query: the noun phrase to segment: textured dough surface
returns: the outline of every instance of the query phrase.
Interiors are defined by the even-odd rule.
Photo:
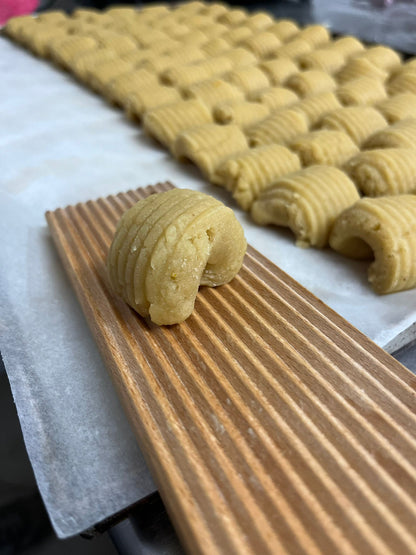
[[[246,242],[242,228],[231,209],[212,197],[199,192],[183,189],[174,189],[169,191],[152,195],[138,202],[123,215],[118,224],[107,259],[107,265],[111,286],[127,303],[143,317],[149,317],[155,324],[168,325],[183,322],[192,312],[200,284],[214,287],[230,282],[241,268],[246,249]]]
[[[374,262],[369,265],[368,278],[374,290],[380,294],[390,293],[416,287],[416,195],[397,195],[377,198],[363,198],[339,217],[334,225],[330,237],[330,246],[335,250],[346,256],[354,258],[374,258]]]
[[[283,177],[262,191],[252,207],[251,214],[254,221],[260,225],[272,224],[289,227],[295,235],[297,245],[303,247],[325,247],[328,242],[329,233],[336,218],[359,199],[359,195],[353,183],[344,172],[331,166],[318,165],[310,167]]]

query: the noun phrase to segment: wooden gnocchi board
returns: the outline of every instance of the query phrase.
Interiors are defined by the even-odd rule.
[[[231,283],[216,289],[201,288],[193,315],[183,324],[163,328],[147,323],[110,291],[104,262],[119,216],[132,204],[146,195],[173,187],[169,184],[161,184],[48,212],[46,216],[55,243],[174,524],[187,551],[192,554],[361,553],[416,553],[416,457],[415,378],[408,370],[250,246],[242,270]]]

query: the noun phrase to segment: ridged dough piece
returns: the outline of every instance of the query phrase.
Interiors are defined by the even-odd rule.
[[[231,60],[223,56],[218,56],[199,62],[175,67],[164,71],[160,76],[161,80],[164,84],[181,88],[188,87],[192,85],[212,78],[228,72],[233,69],[233,64]]]
[[[407,148],[414,149],[416,144],[416,118],[409,118],[400,121],[374,134],[367,141],[364,146],[365,149],[392,148]]]
[[[265,89],[257,91],[248,95],[249,99],[255,102],[258,102],[265,105],[270,111],[274,111],[286,107],[290,106],[297,102],[299,99],[295,92],[285,87],[270,87]]]
[[[109,31],[105,33],[101,33],[99,38],[97,37],[99,44],[104,47],[111,48],[114,52],[120,56],[122,56],[130,51],[138,49],[137,43],[131,38],[123,35],[119,33]]]
[[[387,99],[377,105],[377,108],[383,115],[389,123],[393,123],[409,117],[416,117],[416,94],[410,93],[401,93]]]
[[[247,16],[246,20],[245,20],[244,24],[256,31],[261,31],[266,29],[271,26],[274,22],[273,17],[269,14],[265,12],[258,12]]]
[[[37,18],[40,23],[44,23],[56,25],[59,25],[64,22],[67,22],[69,18],[66,13],[61,10],[53,10],[51,11],[43,12],[38,15]]]
[[[351,177],[363,194],[371,197],[386,195],[408,193],[416,191],[416,157],[413,150],[401,148],[387,148],[364,151],[353,158],[345,165],[345,170]]]
[[[236,125],[228,125],[226,126],[213,123],[209,123],[204,125],[192,128],[181,133],[178,137],[172,150],[174,155],[181,161],[190,160],[197,166],[205,177],[211,182],[216,183],[216,170],[223,161],[229,157],[237,154],[248,149],[248,145],[247,140],[242,130]]]
[[[117,55],[111,48],[95,48],[79,54],[74,57],[71,63],[70,70],[80,81],[87,82],[88,80],[88,75],[91,70],[98,65],[107,61],[116,59]]]
[[[308,122],[311,127],[317,123],[327,114],[334,110],[341,108],[341,104],[334,93],[330,92],[325,92],[305,98],[293,106],[293,110],[299,111],[306,117]]]
[[[137,28],[136,32],[132,36],[142,48],[152,48],[159,43],[162,43],[167,40],[170,40],[170,37],[164,32],[158,29],[152,28]]]
[[[31,29],[37,28],[38,24],[37,18],[35,18],[31,15],[24,15],[10,18],[4,26],[3,31],[5,34],[16,42],[20,43],[23,42],[24,37],[31,34]]]
[[[335,50],[339,52],[347,59],[358,54],[364,50],[365,48],[362,42],[355,37],[351,36],[344,36],[340,38],[330,42],[324,48],[329,49]]]
[[[320,124],[320,129],[325,129],[338,130],[347,133],[357,146],[361,146],[370,136],[387,127],[387,122],[381,113],[373,107],[367,106],[351,106],[332,111],[323,118]]]
[[[178,135],[187,129],[200,125],[212,122],[212,116],[209,109],[203,102],[198,99],[184,100],[152,110],[145,114],[143,121],[144,128],[147,133],[169,149],[173,148],[175,142]]]
[[[300,158],[303,166],[308,166],[318,164],[339,166],[344,164],[359,151],[358,147],[347,134],[341,131],[336,131],[323,129],[316,131],[310,132],[304,135],[299,136],[290,142],[290,147]]]
[[[269,107],[258,102],[242,101],[227,101],[227,102],[217,105],[213,111],[214,120],[218,123],[223,124],[234,124],[239,126],[243,131],[247,131],[249,128],[263,120],[269,115],[270,111]]]
[[[215,56],[220,55],[232,47],[226,39],[221,37],[216,38],[212,39],[207,42],[200,47],[203,52],[208,56]]]
[[[271,224],[289,227],[296,236],[296,245],[300,247],[327,247],[330,231],[337,217],[345,210],[359,200],[359,195],[354,184],[343,171],[331,166],[317,165],[296,172],[283,177],[269,187],[264,189],[252,206],[251,215],[254,221],[261,225]]]
[[[379,294],[387,294],[412,288],[416,286],[416,195],[396,195],[377,198],[363,198],[339,217],[333,227],[330,237],[330,246],[336,251],[351,258],[374,259],[368,269],[368,279],[375,292]]]
[[[254,33],[253,29],[245,25],[241,25],[231,29],[224,37],[230,44],[234,46],[240,43],[240,42],[253,35]]]
[[[246,94],[269,87],[270,85],[267,75],[262,70],[259,66],[251,65],[250,66],[242,67],[234,70],[224,76],[225,79],[237,87]]]
[[[281,42],[275,34],[271,33],[266,30],[255,34],[249,37],[240,43],[243,47],[251,51],[257,58],[264,59],[271,58],[277,51],[281,47]]]
[[[118,76],[132,71],[133,65],[129,62],[115,58],[117,59],[107,61],[100,64],[89,70],[87,78],[89,86],[95,91],[102,95],[109,83]]]
[[[183,97],[186,99],[199,99],[205,103],[208,108],[213,109],[218,104],[227,100],[241,100],[245,97],[241,89],[226,81],[221,79],[210,79],[184,89],[183,92]]]
[[[320,70],[330,74],[333,74],[339,71],[346,63],[344,55],[339,51],[335,49],[325,48],[313,50],[312,52],[300,56],[298,60],[299,67],[303,70]]]
[[[387,92],[382,82],[370,77],[362,77],[348,82],[338,88],[336,93],[338,98],[343,105],[373,105],[378,103],[387,98]]]
[[[263,72],[267,75],[269,80],[272,85],[277,86],[284,84],[287,80],[287,79],[300,70],[294,61],[288,58],[278,58],[272,60],[262,61],[259,65]]]
[[[194,14],[200,13],[206,5],[204,2],[196,1],[191,1],[189,2],[183,2],[178,4],[175,8],[175,14],[179,14],[183,17],[189,17]]]
[[[389,95],[397,95],[401,93],[409,93],[416,94],[416,71],[404,71],[398,73],[387,85]]]
[[[327,43],[331,40],[331,36],[327,28],[322,25],[316,24],[306,26],[300,30],[296,37],[298,39],[302,39],[306,41],[311,44],[315,48],[321,46]]]
[[[284,109],[271,114],[271,115],[247,131],[248,140],[251,147],[273,144],[273,143],[283,145],[289,142],[299,134],[308,132],[308,122],[306,116],[300,112],[292,109]]]
[[[230,9],[219,16],[218,21],[226,25],[233,27],[244,24],[244,22],[247,18],[248,14],[247,11],[241,8],[235,9]]]
[[[372,78],[381,82],[387,81],[388,73],[375,65],[369,60],[361,58],[351,58],[336,75],[336,79],[341,85],[362,77]]]
[[[229,11],[229,9],[227,5],[222,3],[209,3],[202,9],[202,13],[208,15],[212,18],[216,20],[219,20],[220,16]]]
[[[133,92],[129,94],[126,98],[121,100],[121,103],[125,110],[128,117],[132,120],[141,121],[144,114],[150,110],[158,108],[167,105],[175,103],[181,100],[181,95],[175,88],[162,85],[157,82],[141,86]]]
[[[366,49],[357,56],[361,59],[365,59],[368,60],[375,65],[380,68],[386,70],[384,71],[390,72],[400,67],[402,62],[401,57],[398,52],[386,46],[381,45],[377,45]]]
[[[297,24],[293,21],[289,19],[281,19],[274,22],[267,30],[271,32],[277,36],[282,42],[287,42],[292,38],[299,32],[299,28]]]
[[[214,287],[230,282],[241,268],[246,249],[246,242],[243,230],[232,210],[213,198],[200,192],[183,189],[175,189],[152,195],[140,201],[124,214],[118,224],[107,259],[107,266],[112,289],[143,317],[149,317],[157,325],[169,325],[182,322],[192,313],[199,287],[203,285]]]
[[[324,92],[333,92],[337,87],[335,80],[326,72],[319,70],[306,70],[293,75],[286,81],[285,86],[290,88],[300,96],[303,97],[314,95]]]
[[[189,31],[189,27],[184,24],[177,23],[173,24],[169,24],[165,27],[160,27],[162,31],[163,31],[170,37],[174,39],[181,40],[183,36],[185,36]]]
[[[28,27],[21,31],[21,41],[23,45],[31,50],[35,54],[40,57],[45,58],[50,57],[50,46],[52,41],[60,41],[64,38],[71,37],[63,27],[46,24],[37,24],[37,26]]]
[[[158,74],[169,69],[177,66],[201,61],[207,57],[198,47],[189,47],[176,49],[166,54],[151,56],[140,64],[140,66]]]
[[[307,53],[313,51],[313,46],[307,41],[302,38],[298,38],[296,35],[293,39],[283,44],[276,53],[276,57],[281,58],[289,58],[294,60]]]
[[[150,86],[155,86],[159,85],[156,75],[144,68],[138,68],[120,75],[111,80],[105,87],[103,93],[109,102],[125,108],[129,97],[133,92],[140,91],[141,87],[146,88]]]
[[[224,52],[221,56],[231,61],[234,69],[241,67],[248,66],[248,65],[257,63],[257,60],[254,54],[245,48],[241,47],[236,47]]]
[[[78,36],[74,35],[72,36],[67,36],[62,39],[57,39],[53,40],[49,48],[49,54],[54,62],[65,68],[70,68],[76,56],[83,52],[97,48],[97,41],[90,37]]]
[[[124,18],[129,19],[133,17],[138,13],[136,9],[136,8],[128,6],[111,6],[106,9],[106,13],[112,17],[117,18]]]
[[[298,157],[284,146],[274,144],[251,149],[246,152],[231,158],[224,162],[217,170],[217,182],[225,187],[232,192],[234,198],[241,207],[245,210],[249,210],[254,200],[257,198],[261,191],[279,178],[286,174],[300,169],[300,162]]]

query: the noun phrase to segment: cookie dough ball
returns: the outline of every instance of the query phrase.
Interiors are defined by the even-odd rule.
[[[243,230],[231,209],[212,197],[199,192],[183,189],[173,189],[166,192],[151,195],[137,203],[125,213],[119,221],[107,260],[107,265],[111,286],[127,303],[143,317],[149,317],[155,324],[166,325],[183,322],[192,312],[200,284],[214,287],[230,282],[241,268],[246,248],[246,242]]]

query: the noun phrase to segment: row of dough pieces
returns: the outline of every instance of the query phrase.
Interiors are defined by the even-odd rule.
[[[216,181],[219,184],[224,184],[233,191],[237,199],[243,207],[247,209],[250,207],[253,200],[262,189],[262,185],[265,187],[283,175],[292,171],[299,169],[299,158],[290,153],[282,146],[274,143],[278,142],[283,143],[282,137],[276,139],[276,136],[262,139],[261,127],[259,136],[259,129],[257,129],[257,136],[252,137],[249,143],[253,146],[271,143],[273,143],[266,147],[255,148],[251,151],[246,153],[236,159],[228,160],[226,164],[228,170],[216,171],[217,177],[215,177],[212,171],[215,165],[212,163],[214,146],[217,146],[217,153],[224,157],[224,147],[229,145],[231,150],[225,153],[225,157],[230,156],[238,152],[244,151],[247,147],[247,143],[243,144],[237,140],[243,137],[241,130],[234,126],[221,127],[217,125],[207,122],[212,121],[212,117],[207,110],[207,106],[211,108],[219,108],[218,113],[221,114],[221,105],[218,107],[216,96],[211,94],[213,89],[221,89],[221,85],[227,85],[226,81],[215,79],[203,83],[199,86],[200,92],[204,92],[205,86],[205,97],[197,94],[188,96],[191,100],[194,96],[196,100],[193,104],[194,111],[197,113],[204,113],[203,118],[205,125],[200,128],[192,129],[193,125],[189,125],[191,128],[189,132],[185,130],[183,134],[176,135],[172,145],[167,144],[175,152],[178,157],[183,157],[193,159],[203,170],[212,181]],[[348,121],[356,140],[359,135],[362,142],[363,136],[367,134],[353,125],[351,125],[351,117],[356,119],[356,125],[363,121],[367,123],[367,128],[373,132],[372,125],[381,129],[386,126],[386,121],[382,121],[382,115],[377,119],[375,110],[371,108],[344,108],[330,114],[327,118],[332,118],[332,125],[335,125],[335,129],[340,125],[339,121],[344,122],[344,126]],[[326,168],[323,174],[321,170],[324,168],[310,168],[310,170],[303,170],[309,183],[314,181],[314,175],[320,175],[321,182],[325,183],[325,176],[327,176],[327,180],[332,181],[339,182],[339,187],[344,189],[343,194],[336,199],[336,194],[332,190],[327,192],[335,195],[332,207],[331,207],[336,214],[340,213],[344,208],[357,200],[358,196],[356,190],[350,186],[348,192],[345,179],[340,178],[341,172],[334,174],[335,168]],[[344,135],[343,140],[345,144],[339,149],[335,140],[342,138],[340,134],[337,138],[333,133],[322,133],[318,134],[314,131],[315,135],[313,137],[309,133],[309,141],[315,142],[318,137],[323,143],[318,151],[318,159],[306,160],[309,156],[302,145],[298,146],[298,154],[304,153],[302,159],[305,166],[309,163],[329,163],[333,164],[341,161],[336,159],[324,160],[319,159],[319,151],[325,154],[325,138],[328,146],[335,145],[336,149],[333,149],[332,156],[347,156],[348,159],[352,153],[352,147],[353,143],[346,141],[346,135]],[[315,227],[315,233],[308,233],[307,227],[299,223],[293,226],[295,233],[298,232],[298,242],[301,244],[314,244],[317,246],[322,246],[327,243],[328,233],[329,227],[328,222],[333,219],[333,214],[329,213],[320,220],[316,218],[315,226],[312,225],[311,229]],[[267,210],[261,209],[261,206],[271,206],[270,202],[270,197],[271,189],[264,194],[264,199],[260,198],[253,208],[252,212],[255,219],[263,224],[271,216],[266,216]],[[247,104],[255,104],[252,102],[247,102],[238,97],[228,104],[229,110],[242,113],[246,111]],[[385,103],[387,108],[392,107],[397,110],[397,104],[406,104],[406,101],[414,104],[414,97],[402,95],[401,102],[397,103],[397,97],[395,103]],[[404,134],[410,142],[414,133],[414,123],[409,120],[404,128]],[[316,96],[313,100],[312,105],[319,100],[324,101],[332,100],[337,97],[329,93]],[[269,66],[279,66],[284,67],[284,61],[287,67],[291,63],[296,67],[292,60],[274,60],[269,63]],[[308,123],[307,118],[302,118],[306,123],[306,129],[298,130],[289,120],[289,124],[282,127],[294,131],[294,135],[298,135],[299,132],[306,131]],[[252,173],[252,186],[247,186],[247,180],[241,179],[241,169],[245,169],[246,174]],[[315,206],[322,206],[323,197],[330,198],[331,194],[321,195],[321,199],[318,194],[311,197],[317,201]],[[296,121],[302,121],[299,112],[286,110],[284,115],[289,116],[296,117]],[[266,119],[263,123],[264,132],[267,134],[273,126],[270,125],[271,122]],[[182,104],[184,112],[188,115],[191,104],[189,101]],[[286,217],[286,221],[282,221],[281,216],[279,221],[274,222],[283,225],[290,225],[290,218]],[[398,170],[400,175],[402,169],[400,164],[407,165],[407,159],[402,160],[399,156],[399,167]],[[394,133],[389,135],[395,137],[400,137],[400,127],[396,126]],[[254,66],[245,67],[243,62],[243,71],[245,68],[247,75],[251,69],[260,69]],[[166,106],[166,110],[173,109],[175,113],[182,110],[177,110],[178,106]],[[181,121],[180,114],[176,113],[173,118]],[[379,51],[385,47],[378,47],[371,50],[374,52]],[[379,163],[383,166],[385,163],[379,156]],[[167,142],[162,140],[160,136],[153,132],[161,142]],[[298,175],[301,182],[304,177],[302,173]],[[255,79],[246,79],[246,81],[255,83]],[[253,90],[245,91],[247,94],[256,90],[253,86]],[[397,116],[391,115],[389,119],[394,120]],[[224,101],[221,95],[217,95],[220,101]],[[404,155],[404,151],[393,153]],[[168,89],[170,88],[159,85],[162,89]],[[251,71],[251,75],[255,78],[255,72]],[[296,152],[296,146],[292,144],[291,146]],[[302,238],[302,232],[306,232],[306,236]],[[310,92],[316,92],[316,89],[311,91],[306,91],[306,94]],[[221,174],[225,182],[221,183]],[[325,187],[321,187],[321,194],[325,189]],[[385,138],[381,137],[380,140],[385,142]],[[276,119],[281,121],[282,112],[280,117]],[[267,89],[266,92],[276,92]],[[143,112],[139,112],[137,115],[141,116]],[[227,105],[223,105],[223,113],[226,106]],[[295,77],[300,74],[291,74]],[[362,174],[367,174],[365,169]],[[184,129],[188,129],[187,123]],[[162,121],[167,118],[161,117]],[[387,53],[391,49],[386,49]],[[307,74],[312,72],[302,72]],[[158,96],[153,93],[153,97]],[[209,100],[213,96],[214,100]],[[201,124],[201,121],[197,121],[197,123]],[[162,134],[166,134],[162,129]],[[140,71],[143,73],[143,67]],[[183,120],[180,125],[183,126]],[[329,126],[331,130],[331,122]],[[389,146],[385,144],[381,146]],[[237,184],[236,188],[233,184]],[[292,203],[294,207],[296,203]]]

